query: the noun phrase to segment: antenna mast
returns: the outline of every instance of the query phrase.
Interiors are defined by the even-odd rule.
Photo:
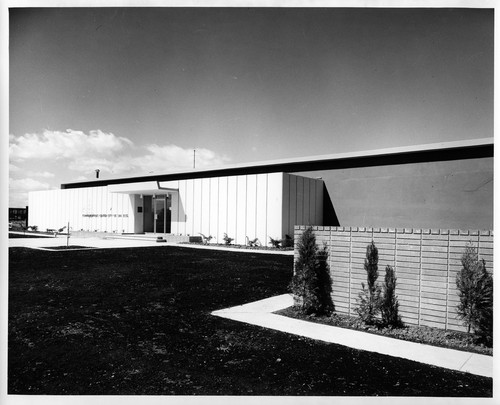
[[[193,160],[193,168],[195,168],[196,156],[196,149],[194,149]]]

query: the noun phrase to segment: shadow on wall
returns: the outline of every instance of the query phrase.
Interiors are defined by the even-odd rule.
[[[339,220],[336,213],[330,196],[327,187],[323,181],[323,222],[324,226],[340,226]]]

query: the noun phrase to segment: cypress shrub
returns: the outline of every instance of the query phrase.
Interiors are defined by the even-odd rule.
[[[399,303],[397,297],[395,293],[397,280],[394,269],[389,265],[387,265],[385,271],[385,276],[383,288],[383,296],[380,307],[382,318],[384,325],[393,327],[400,327],[403,325],[400,317],[398,311],[399,307]]]
[[[462,266],[456,277],[456,285],[458,290],[459,302],[457,306],[457,312],[459,317],[467,328],[469,333],[473,330],[476,335],[487,343],[492,344],[493,326],[493,279],[491,274],[486,270],[486,266],[484,260],[479,260],[477,251],[470,242],[466,247],[461,260]]]
[[[294,264],[294,274],[289,287],[296,300],[302,312],[306,314],[328,314],[334,311],[334,305],[331,298],[332,286],[328,261],[328,254],[326,246],[320,250],[316,244],[316,239],[311,227],[308,227],[302,234],[298,242],[298,257]]]
[[[364,263],[364,268],[367,274],[367,286],[362,281],[362,290],[358,296],[358,306],[355,310],[364,323],[368,324],[372,324],[375,322],[375,318],[380,311],[381,289],[377,282],[378,274],[378,250],[373,241],[367,246],[365,262]]]

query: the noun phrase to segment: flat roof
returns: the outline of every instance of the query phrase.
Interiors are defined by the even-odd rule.
[[[103,186],[115,184],[134,183],[152,181],[168,181],[199,178],[231,176],[237,175],[282,172],[295,173],[299,172],[314,171],[404,164],[439,161],[457,160],[493,157],[494,151],[493,137],[470,140],[447,142],[363,151],[324,155],[281,159],[277,160],[238,164],[215,168],[196,169],[163,174],[134,177],[97,180],[62,184],[61,189]]]

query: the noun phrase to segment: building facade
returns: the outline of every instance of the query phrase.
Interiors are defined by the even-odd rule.
[[[42,230],[48,228],[57,229],[70,223],[70,229],[115,233],[147,233],[197,236],[201,233],[214,238],[212,242],[223,243],[224,233],[238,244],[257,238],[266,246],[271,238],[280,239],[293,235],[294,225],[316,225],[366,227],[470,229],[493,229],[493,138],[482,139],[370,151],[282,160],[125,179],[107,179],[61,185],[61,190],[36,191],[29,194],[29,225],[35,225]]]
[[[30,193],[29,198],[30,209],[29,224],[38,226],[41,230],[49,228],[57,229],[69,223],[72,230],[115,233],[143,233],[188,235],[197,236],[201,234],[214,237],[212,242],[223,243],[224,234],[233,239],[235,244],[245,244],[247,240],[258,238],[262,244],[267,244],[271,238],[280,239],[293,234],[294,224],[319,225],[323,223],[323,181],[279,172],[273,173],[210,177],[203,177],[164,181],[128,182],[124,179],[118,184],[39,191]]]

